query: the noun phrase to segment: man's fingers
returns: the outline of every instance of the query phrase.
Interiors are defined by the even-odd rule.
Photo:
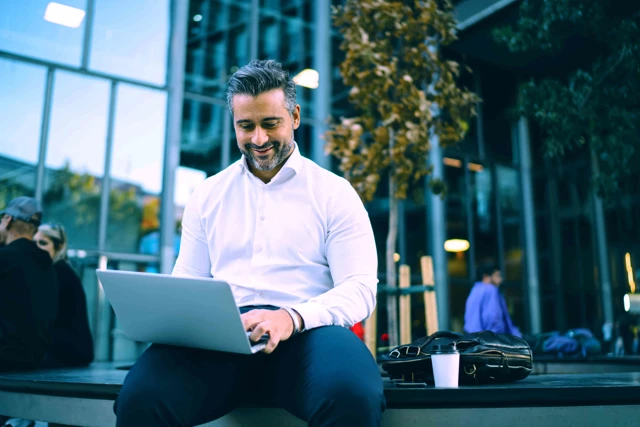
[[[255,342],[259,341],[261,337],[265,334],[271,335],[271,321],[265,321],[256,324],[252,331],[251,335],[249,337],[251,341]]]
[[[253,310],[248,312],[241,315],[241,319],[244,327],[246,331],[253,330],[257,324],[261,323],[264,319],[264,314],[260,312],[263,310]]]
[[[281,335],[280,331],[278,331],[274,322],[269,320],[265,321],[257,324],[254,328],[249,338],[251,341],[255,342],[259,341],[261,337],[265,334],[269,335],[269,339],[265,348],[263,352],[268,354],[274,351],[280,341]]]
[[[280,341],[280,337],[277,333],[275,334],[270,336],[269,340],[263,352],[267,354],[271,353],[275,350],[278,345]]]

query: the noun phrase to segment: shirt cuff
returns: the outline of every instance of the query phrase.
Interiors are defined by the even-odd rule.
[[[314,302],[306,302],[291,306],[302,318],[304,323],[304,330],[307,330],[323,326],[333,325],[332,317],[327,308],[322,304]]]

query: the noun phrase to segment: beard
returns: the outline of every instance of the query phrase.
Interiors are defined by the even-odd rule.
[[[247,143],[239,149],[247,159],[257,170],[264,171],[268,171],[272,170],[284,162],[291,153],[293,148],[293,132],[289,141],[271,141],[260,147],[251,143]],[[262,156],[254,150],[268,148],[272,147],[272,152],[267,154],[266,156]]]

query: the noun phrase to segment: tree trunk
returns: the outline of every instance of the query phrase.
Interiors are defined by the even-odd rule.
[[[387,286],[394,288],[397,287],[396,263],[394,257],[396,250],[396,246],[398,227],[398,202],[395,196],[395,179],[391,173],[389,179],[389,227],[386,245],[386,275]],[[392,347],[399,345],[398,329],[397,296],[393,293],[387,293],[387,306],[389,346]]]

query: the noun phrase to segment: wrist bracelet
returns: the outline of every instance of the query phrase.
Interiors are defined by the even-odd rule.
[[[294,335],[300,332],[300,323],[298,317],[298,316],[294,310],[289,307],[280,307],[283,309],[289,314],[292,319],[294,328],[292,335]]]

